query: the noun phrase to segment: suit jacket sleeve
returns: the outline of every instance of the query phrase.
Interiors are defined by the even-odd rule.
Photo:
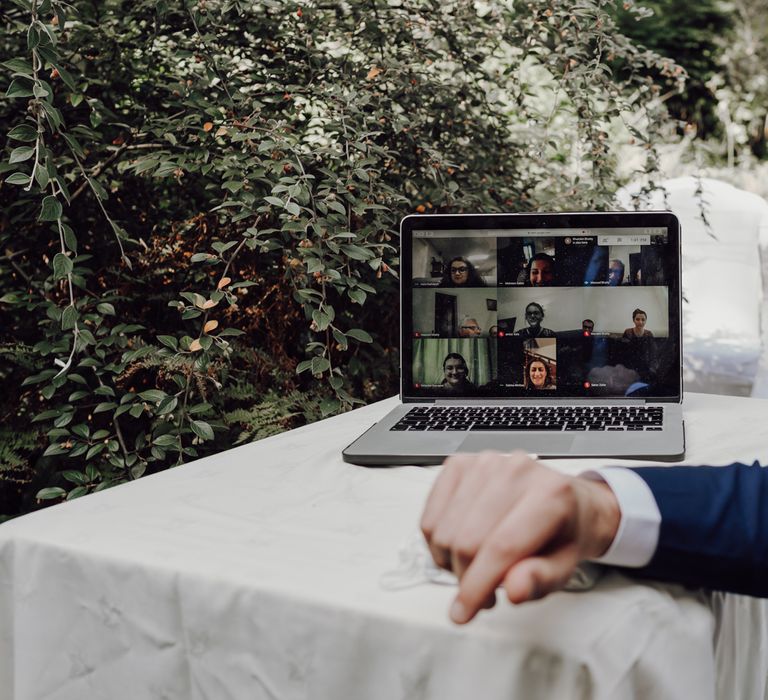
[[[661,514],[661,523],[657,548],[649,564],[639,569],[626,569],[633,575],[719,590],[768,598],[768,471],[756,462],[752,465],[735,464],[725,467],[646,467],[633,470],[647,483],[654,495]]]

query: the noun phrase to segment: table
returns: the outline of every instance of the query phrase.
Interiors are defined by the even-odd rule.
[[[631,580],[611,571],[588,593],[560,593],[516,608],[503,601],[465,627],[454,627],[447,618],[452,588],[429,583],[397,591],[383,589],[380,576],[396,566],[398,549],[416,530],[423,502],[438,468],[367,469],[342,463],[339,451],[395,404],[392,399],[0,525],[0,700],[64,700],[282,698],[290,699],[505,698],[764,698],[768,684],[768,617],[764,601]],[[685,400],[689,463],[721,464],[735,460],[768,459],[768,400],[690,394]],[[573,473],[601,464],[599,460],[553,460],[552,466]]]

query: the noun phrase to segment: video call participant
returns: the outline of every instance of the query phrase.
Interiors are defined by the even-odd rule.
[[[525,380],[526,388],[530,390],[550,390],[555,388],[552,382],[548,365],[540,359],[532,359],[528,364],[525,374]]]
[[[521,330],[516,333],[517,336],[525,339],[534,338],[542,338],[555,337],[555,333],[550,329],[540,327],[545,315],[543,307],[536,302],[531,302],[526,307],[525,312],[525,316],[528,327]]]
[[[441,287],[486,287],[485,282],[472,264],[466,258],[458,256],[452,259],[446,269],[440,284]]]
[[[555,272],[555,262],[554,258],[544,252],[536,254],[529,260],[527,273],[526,286],[532,287],[552,286],[554,282]]]
[[[594,332],[594,321],[591,319],[584,319],[582,322],[582,331],[585,336],[590,335]]]
[[[609,286],[619,286],[623,284],[625,271],[625,265],[621,260],[613,259],[609,263],[607,281]]]
[[[636,308],[631,315],[635,326],[625,329],[623,336],[624,339],[632,340],[642,338],[652,338],[653,336],[652,332],[646,329],[647,314],[642,309]]]
[[[441,383],[442,390],[446,393],[457,394],[465,394],[475,391],[475,385],[468,378],[468,368],[465,360],[461,354],[457,353],[450,353],[444,358],[443,365],[444,378]]]
[[[476,319],[467,317],[461,323],[459,327],[459,337],[466,338],[479,337],[482,332],[480,327]]]

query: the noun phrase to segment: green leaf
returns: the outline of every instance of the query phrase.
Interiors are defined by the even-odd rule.
[[[168,394],[161,390],[154,389],[150,389],[139,393],[139,397],[144,400],[150,402],[160,402],[167,398]]]
[[[323,357],[314,357],[311,362],[311,371],[313,375],[318,375],[330,369],[330,363],[328,359]]]
[[[33,84],[23,79],[16,79],[11,82],[6,93],[5,97],[9,99],[18,98],[27,98],[35,96]]]
[[[158,335],[157,339],[159,342],[172,350],[177,351],[178,349],[178,340],[174,336],[164,335]]]
[[[36,48],[40,43],[40,31],[33,25],[29,25],[27,32],[27,47],[30,51]]]
[[[204,421],[194,420],[190,422],[190,426],[193,432],[199,437],[204,440],[210,440],[214,438],[214,432],[210,425]]]
[[[106,447],[105,442],[101,442],[96,444],[89,448],[88,452],[86,454],[86,460],[90,460],[90,459],[104,451]]]
[[[30,176],[20,172],[16,172],[9,176],[5,181],[9,184],[27,186],[30,181]]]
[[[32,418],[32,422],[38,422],[46,420],[60,416],[62,413],[62,409],[48,409],[36,415]]]
[[[42,396],[47,400],[51,399],[55,392],[56,387],[52,384],[43,388],[41,391]]]
[[[77,92],[77,87],[70,73],[65,69],[64,69],[60,63],[55,63],[54,67],[58,70],[60,77],[66,86],[73,92]]]
[[[15,58],[4,62],[1,64],[13,73],[20,73],[26,75],[31,79],[34,71],[30,59],[22,58]],[[28,11],[31,8],[27,7]]]
[[[288,202],[284,205],[287,212],[297,217],[300,213],[300,209],[298,205],[294,202]]]
[[[48,195],[43,199],[41,213],[39,219],[41,221],[55,221],[61,218],[62,212],[62,206],[56,197]]]
[[[89,481],[93,481],[100,477],[100,472],[94,465],[90,464],[86,466],[85,473]]]
[[[66,491],[59,487],[48,487],[42,489],[38,491],[36,495],[36,499],[41,500],[49,500],[62,497],[66,495]]]
[[[226,243],[220,242],[216,242],[212,243],[212,247],[220,256],[225,252],[236,245],[237,245],[237,241],[230,241]]]
[[[165,434],[159,436],[153,440],[153,444],[162,447],[169,447],[177,444],[178,440],[177,436],[169,434]]]
[[[367,297],[366,293],[360,289],[352,289],[348,290],[349,297],[356,303],[362,305],[365,301]]]
[[[55,456],[60,455],[67,454],[68,450],[62,447],[57,443],[51,445],[44,451],[43,455],[44,457],[51,456]]]
[[[41,191],[46,190],[50,182],[50,178],[47,168],[40,167],[36,169],[34,174],[35,180],[39,187]]]
[[[169,396],[162,400],[156,411],[157,415],[165,415],[171,413],[175,409],[178,404],[178,399],[174,396]]]
[[[133,466],[130,470],[131,478],[136,479],[140,478],[145,473],[147,466],[145,462],[141,462]]]
[[[66,224],[62,225],[65,243],[68,249],[77,254],[77,240],[75,236],[74,232],[70,226]]]
[[[348,346],[348,342],[344,333],[333,327],[332,333],[337,343],[345,350]]]
[[[88,488],[85,486],[77,486],[67,494],[66,499],[67,501],[76,499],[83,496],[88,494]]]
[[[73,268],[73,264],[71,259],[63,253],[57,253],[54,257],[53,263],[54,277],[56,280],[64,278],[72,272]]]
[[[329,208],[343,215],[347,214],[345,207],[339,201],[335,200],[327,200],[326,203]]]
[[[39,167],[35,171],[35,180],[41,190],[45,190],[47,188],[50,181],[50,177],[46,168]]]
[[[116,313],[114,306],[110,303],[103,302],[105,303],[99,303],[96,308],[98,312],[104,315],[115,315]]]
[[[312,315],[313,321],[316,326],[318,331],[326,330],[332,319],[331,315],[317,310],[313,310]]]
[[[64,331],[73,329],[75,327],[78,317],[78,312],[75,306],[69,305],[63,311],[61,319],[61,327]]]
[[[78,157],[83,158],[85,157],[85,153],[76,138],[66,133],[61,134],[70,148]]]
[[[108,411],[117,408],[118,405],[114,402],[100,402],[93,410],[94,414]]]
[[[30,124],[20,124],[10,130],[7,135],[8,139],[26,142],[34,142],[37,138],[37,131]]]
[[[71,459],[82,455],[86,453],[90,446],[86,443],[80,443],[72,449],[69,453],[68,457]]]
[[[332,375],[329,379],[329,383],[334,390],[340,389],[343,385],[343,379],[336,375]]]
[[[34,155],[35,149],[34,147],[26,146],[21,146],[16,148],[12,151],[8,162],[12,164],[26,161]]]
[[[296,368],[296,372],[297,374],[301,373],[310,369],[312,365],[312,360],[306,360],[299,363]]]
[[[158,162],[156,158],[152,157],[146,157],[148,158],[143,158],[137,161],[133,167],[134,172],[137,174],[151,170],[157,166]]]
[[[35,83],[33,89],[33,93],[34,97],[51,101],[53,100],[53,92],[50,86],[45,82]]]
[[[338,411],[341,405],[340,400],[333,398],[327,398],[320,402],[320,410],[323,417],[330,415]]]
[[[349,257],[356,260],[367,260],[375,256],[370,250],[356,245],[348,244],[341,244],[340,249]]]
[[[74,412],[67,412],[59,416],[54,422],[54,426],[58,428],[63,427],[69,424],[72,420],[74,416]]]
[[[89,437],[89,427],[85,424],[81,423],[76,425],[72,427],[72,433],[82,438],[87,440]]]
[[[361,329],[351,329],[346,331],[346,335],[364,343],[372,343],[373,340],[369,333]]]
[[[67,470],[62,473],[62,477],[68,481],[75,484],[80,485],[88,484],[88,480],[84,473],[74,470]]]

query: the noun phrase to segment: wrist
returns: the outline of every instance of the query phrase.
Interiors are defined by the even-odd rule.
[[[584,558],[595,559],[604,555],[612,544],[617,534],[621,519],[621,510],[617,499],[613,491],[606,483],[582,478],[577,478],[585,495],[585,508],[584,519],[580,523],[581,537],[585,554]]]

